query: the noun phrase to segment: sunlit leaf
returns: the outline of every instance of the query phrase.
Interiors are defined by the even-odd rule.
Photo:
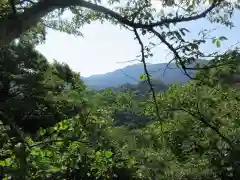
[[[217,48],[220,48],[221,44],[221,41],[219,40],[216,41]]]
[[[105,151],[104,153],[105,157],[109,158],[112,157],[113,153],[110,151]]]

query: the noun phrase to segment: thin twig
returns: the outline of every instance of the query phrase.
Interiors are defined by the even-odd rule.
[[[88,119],[92,110],[91,108],[87,113],[87,115],[85,117],[84,124],[83,122],[83,127],[86,128]]]
[[[226,137],[215,127],[208,122],[205,117],[200,111],[198,105],[197,106],[197,114],[194,113],[189,110],[188,110],[184,108],[175,108],[165,109],[165,111],[183,111],[187,113],[193,117],[200,121],[207,127],[208,127],[214,131],[222,140],[228,144],[231,149],[234,149],[235,148],[232,142]]]
[[[54,143],[59,142],[70,141],[75,142],[86,143],[90,143],[86,141],[82,141],[78,139],[74,138],[68,138],[66,139],[57,139],[51,140],[40,142],[36,144],[30,146],[30,148],[32,148],[38,146],[42,146],[42,145]]]
[[[175,57],[179,62],[183,70],[185,75],[189,77],[191,79],[195,79],[189,75],[187,71],[187,69],[185,65],[180,56],[174,47],[168,42],[167,41],[161,34],[152,28],[151,30],[150,28],[150,32],[151,32],[157,36],[168,48],[172,51]]]
[[[155,92],[152,84],[150,79],[150,75],[147,69],[147,67],[145,59],[144,46],[142,41],[136,29],[134,29],[135,35],[141,47],[141,50],[142,62],[144,66],[144,71],[147,76],[147,81],[150,87],[151,93],[152,91],[152,96],[154,101],[156,112],[156,114],[160,123],[161,123],[161,130],[163,130],[162,127],[162,122],[160,117],[159,110],[156,98]]]
[[[170,60],[164,69],[163,73],[163,77],[165,75],[166,71],[169,67],[170,65],[175,59],[171,59],[173,60]]]
[[[121,69],[120,70],[124,75],[137,82],[140,83],[140,81],[132,77],[126,73]]]

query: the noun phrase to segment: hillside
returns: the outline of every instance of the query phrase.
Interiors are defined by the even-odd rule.
[[[150,88],[148,82],[145,80],[146,81],[142,81],[136,84],[129,84],[129,83],[121,85],[120,86],[111,88],[114,91],[118,93],[123,92],[132,92],[137,95],[140,96],[145,96],[150,93]],[[151,81],[152,87],[153,87],[155,92],[165,91],[170,87],[168,86],[159,80],[153,80]],[[102,91],[106,90],[104,89],[105,90],[100,90]]]
[[[138,83],[139,79],[139,75],[144,73],[143,65],[141,64],[137,64],[129,66],[128,66],[122,69],[115,70],[115,71],[104,74],[98,75],[94,75],[86,78],[82,77],[83,80],[88,87],[96,89],[102,89],[112,87],[117,87],[123,84],[134,84]],[[188,82],[189,78],[185,75],[183,73],[175,64],[170,64],[170,65],[166,70],[167,63],[162,63],[158,64],[148,64],[147,67],[150,74],[152,75],[153,79],[159,80],[165,84],[168,85],[175,83],[184,83]],[[189,74],[193,75],[195,73],[193,72],[189,72]],[[164,72],[165,69],[165,74]]]

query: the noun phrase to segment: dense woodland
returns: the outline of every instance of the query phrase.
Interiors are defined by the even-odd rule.
[[[209,41],[220,48],[222,40],[227,40],[225,36],[208,38],[203,36],[193,40],[186,40],[188,30],[184,28],[176,29],[169,25],[205,18],[225,26],[232,26],[231,21],[232,13],[239,7],[237,2],[233,3],[221,0],[209,1],[207,9],[201,13],[197,7],[201,6],[202,1],[180,1],[187,9],[181,11],[178,15],[162,14],[159,21],[153,22],[155,17],[153,9],[149,5],[150,1],[128,1],[126,7],[107,9],[101,2],[77,0],[21,1],[10,1],[0,0],[0,179],[7,180],[74,180],[86,179],[155,180],[236,180],[240,179],[240,80],[240,53],[237,47],[232,47],[222,53],[213,52],[207,55],[201,51],[201,44]],[[140,47],[140,59],[144,67],[145,73],[139,75],[139,81],[138,85],[126,84],[116,88],[110,88],[98,91],[87,87],[81,79],[80,74],[75,72],[66,64],[55,61],[51,64],[41,53],[36,50],[36,45],[45,41],[46,27],[50,27],[71,34],[78,34],[78,27],[96,20],[109,21],[133,32]],[[145,60],[152,56],[150,46],[145,46],[141,36],[151,34],[167,46],[174,55],[173,59],[185,75],[191,79],[188,83],[179,85],[174,84],[166,86],[159,80],[153,80],[147,69]],[[190,77],[186,70],[189,64],[201,59],[210,62],[203,66],[197,65],[189,69],[197,71],[195,77]],[[59,18],[66,8],[70,9],[74,15],[73,21],[63,21]],[[162,1],[164,7],[174,7],[177,2]],[[118,1],[108,1],[108,8],[119,3]],[[161,32],[157,31],[155,27],[163,28]],[[210,13],[211,17],[205,17]]]

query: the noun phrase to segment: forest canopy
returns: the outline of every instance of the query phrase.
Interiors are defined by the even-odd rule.
[[[201,1],[190,1],[186,0],[174,1],[159,1],[160,8],[153,7],[151,0],[128,1],[124,2],[112,0],[107,2],[95,1],[70,0],[0,0],[0,179],[26,180],[69,179],[92,179],[181,180],[235,180],[240,179],[240,158],[239,133],[240,129],[239,88],[239,62],[240,54],[238,46],[232,46],[224,52],[213,51],[209,53],[203,53],[202,45],[209,42],[215,44],[217,48],[221,48],[221,42],[228,39],[224,36],[216,36],[207,29],[199,29],[198,38],[188,40],[189,30],[180,26],[183,21],[189,23],[203,18],[212,23],[217,23],[232,29],[234,25],[231,18],[239,7],[238,2],[221,0]],[[139,83],[135,86],[129,85],[97,91],[86,87],[80,78],[80,74],[74,71],[67,65],[56,61],[49,63],[46,57],[36,50],[36,45],[45,41],[46,33],[46,28],[52,28],[59,31],[76,35],[81,35],[81,27],[95,21],[110,22],[116,26],[120,26],[132,32],[139,45],[140,53],[138,57],[144,68],[144,74],[139,75]],[[165,86],[159,81],[152,79],[151,73],[147,70],[146,60],[153,56],[152,47],[158,47],[156,41],[166,46],[172,54],[171,62],[175,62],[185,75],[191,79],[187,84]],[[153,36],[153,41],[148,44],[144,43],[143,36]],[[72,19],[64,20],[63,15],[67,11],[72,13]],[[196,76],[190,76],[186,70],[197,70]],[[199,64],[200,60],[208,60],[207,64]]]

